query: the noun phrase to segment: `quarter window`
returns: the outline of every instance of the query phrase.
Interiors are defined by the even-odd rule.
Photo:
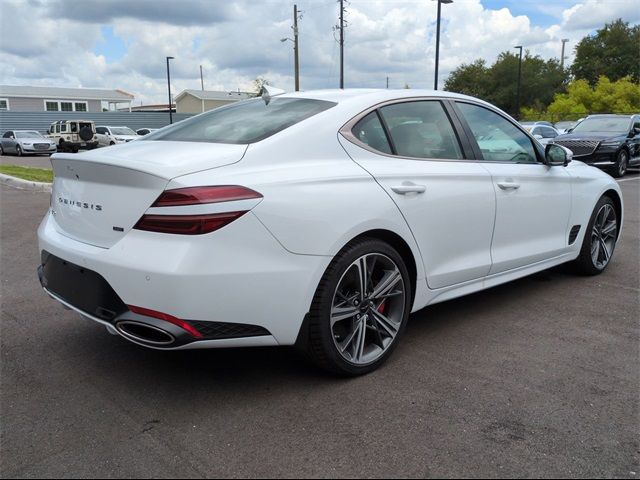
[[[558,135],[557,134],[555,130],[549,127],[541,127],[540,130],[543,137],[544,138],[554,138]]]
[[[457,103],[469,126],[477,142],[485,161],[524,163],[537,163],[537,156],[531,140],[513,124],[498,114],[486,108],[466,103]]]
[[[357,139],[371,148],[390,155],[392,152],[384,129],[376,112],[372,112],[362,119],[353,127],[352,132]]]
[[[393,104],[381,108],[380,113],[387,125],[397,155],[406,157],[444,159],[462,159],[463,157],[457,137],[441,103],[437,101],[416,101],[410,102]]]

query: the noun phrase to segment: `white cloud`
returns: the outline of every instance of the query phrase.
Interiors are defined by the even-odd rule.
[[[202,0],[162,1],[101,0],[61,15],[69,0],[4,0],[0,23],[0,83],[118,88],[135,93],[137,103],[166,102],[166,56],[174,56],[171,66],[173,92],[200,87],[199,65],[203,65],[206,87],[212,89],[250,89],[254,78],[259,75],[284,88],[293,89],[293,55],[290,42],[280,43],[281,38],[291,36],[292,3],[288,1],[251,2],[247,0],[216,2]],[[632,23],[640,22],[637,0],[587,0],[558,4],[551,10],[558,18],[557,24],[544,29],[533,24],[527,16],[513,14],[508,8],[486,9],[479,0],[458,0],[442,8],[443,18],[440,57],[440,86],[453,68],[481,57],[492,63],[499,53],[519,44],[544,58],[560,57],[561,38],[571,38],[567,55],[579,39],[608,21],[621,17]],[[433,83],[436,10],[435,2],[416,0],[352,0],[349,7],[345,52],[346,86],[383,87],[388,75],[392,87],[431,87]],[[331,0],[298,0],[298,6],[304,13],[300,25],[302,85],[304,89],[338,87],[338,48],[332,29],[337,22],[337,3]],[[110,62],[94,51],[101,39],[102,26],[110,26],[127,48],[123,57]]]

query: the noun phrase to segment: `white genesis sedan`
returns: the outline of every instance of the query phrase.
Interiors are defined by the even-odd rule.
[[[405,329],[410,311],[501,284],[571,260],[583,274],[601,274],[609,265],[622,229],[623,209],[621,190],[608,174],[571,159],[571,152],[557,145],[540,146],[515,120],[493,106],[474,98],[443,92],[408,90],[331,90],[278,95],[242,101],[191,118],[127,144],[72,155],[59,153],[51,157],[55,174],[51,206],[38,231],[41,260],[38,276],[45,291],[60,303],[138,345],[165,350],[251,346],[300,345],[322,368],[354,376],[374,370],[391,354]]]

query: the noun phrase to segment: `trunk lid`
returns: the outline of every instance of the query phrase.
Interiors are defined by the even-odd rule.
[[[137,141],[130,143],[77,154],[55,154],[52,158],[54,177],[51,206],[57,229],[61,234],[82,242],[104,248],[110,248],[129,231],[164,190],[171,179],[186,174],[219,167],[238,162],[246,150],[246,145],[200,144],[187,142]]]

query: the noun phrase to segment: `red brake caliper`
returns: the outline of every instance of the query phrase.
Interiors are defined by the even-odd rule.
[[[386,299],[382,301],[382,302],[377,309],[378,312],[382,314],[386,313],[385,312],[386,306]]]

